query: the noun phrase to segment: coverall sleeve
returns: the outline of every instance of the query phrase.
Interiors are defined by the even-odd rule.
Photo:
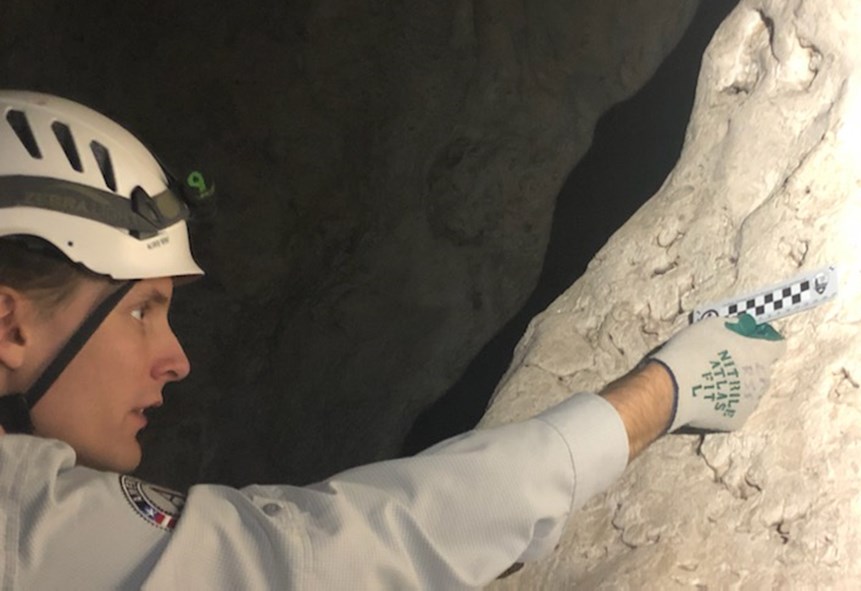
[[[144,585],[144,589],[314,589],[339,590],[474,589],[488,583],[515,562],[532,560],[548,554],[556,545],[569,514],[595,494],[604,490],[623,472],[628,456],[627,435],[619,415],[604,399],[592,394],[578,394],[532,419],[492,429],[476,430],[446,441],[414,457],[377,463],[352,469],[309,487],[251,486],[240,490],[210,485],[193,486],[177,526]]]

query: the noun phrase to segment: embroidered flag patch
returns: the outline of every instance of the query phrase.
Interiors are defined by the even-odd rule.
[[[139,479],[126,475],[119,475],[120,486],[127,500],[138,515],[152,525],[168,531],[173,530],[178,520],[185,502],[185,495],[169,489],[147,483]]]

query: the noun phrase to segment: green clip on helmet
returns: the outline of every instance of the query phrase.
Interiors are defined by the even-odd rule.
[[[0,238],[14,236],[35,236],[50,242],[70,259],[97,273],[121,280],[203,275],[192,256],[186,223],[188,213],[186,188],[175,181],[147,148],[129,132],[103,115],[72,101],[40,93],[0,90]]]

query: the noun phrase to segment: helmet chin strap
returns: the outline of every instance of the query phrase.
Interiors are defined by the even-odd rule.
[[[115,307],[134,285],[137,281],[128,281],[104,299],[83,321],[48,366],[30,388],[24,393],[17,393],[0,396],[0,424],[7,433],[33,434],[34,428],[30,416],[30,412]]]

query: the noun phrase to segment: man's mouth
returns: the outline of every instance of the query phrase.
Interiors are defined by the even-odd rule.
[[[146,409],[135,409],[129,414],[133,415],[138,431],[146,427],[148,423],[148,419],[145,413]]]
[[[160,400],[154,402],[143,407],[136,408],[132,410],[132,414],[136,415],[142,424],[140,428],[144,428],[148,423],[148,419],[147,414],[152,410],[162,405],[162,401]]]

